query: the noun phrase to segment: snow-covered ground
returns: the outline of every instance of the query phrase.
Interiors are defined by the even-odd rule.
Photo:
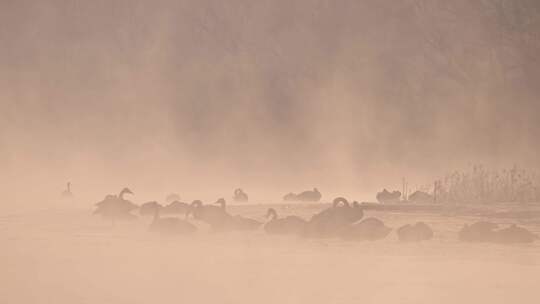
[[[308,240],[296,237],[270,236],[261,231],[246,233],[210,233],[202,227],[196,235],[188,237],[158,237],[147,232],[148,218],[114,225],[91,215],[91,209],[64,208],[0,214],[0,303],[45,303],[64,304],[89,303],[314,303],[540,303],[540,242],[524,245],[464,244],[457,241],[457,232],[463,223],[478,220],[473,216],[444,216],[440,215],[368,212],[367,216],[376,216],[393,228],[422,219],[434,228],[436,236],[432,241],[415,244],[400,244],[393,232],[386,240],[375,242],[348,242],[340,240]],[[307,218],[324,206],[295,206],[278,205],[279,215],[298,214]],[[230,206],[230,212],[263,220],[267,206]],[[536,232],[540,233],[540,218],[522,220],[501,218],[493,221],[504,223],[516,222]]]

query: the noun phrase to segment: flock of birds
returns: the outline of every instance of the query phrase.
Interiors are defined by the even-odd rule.
[[[138,209],[140,216],[153,216],[149,231],[163,234],[191,234],[199,230],[192,220],[203,222],[210,226],[212,231],[252,231],[261,229],[270,234],[288,234],[311,238],[328,238],[337,237],[349,240],[360,240],[373,241],[386,238],[393,229],[385,225],[383,221],[374,217],[364,218],[364,211],[361,205],[356,202],[351,203],[342,197],[335,198],[331,206],[313,215],[309,220],[293,215],[284,217],[280,217],[274,208],[269,208],[266,214],[267,222],[263,222],[239,215],[233,215],[228,212],[225,199],[221,198],[213,204],[205,204],[199,200],[195,200],[191,204],[180,202],[178,195],[171,195],[166,199],[172,201],[167,205],[163,206],[155,201],[145,203],[139,206],[124,198],[125,194],[134,194],[130,189],[125,188],[117,195],[107,195],[104,200],[97,203],[94,214],[100,215],[113,221],[137,217],[130,213]],[[465,225],[458,234],[459,240],[468,242],[517,243],[528,243],[537,240],[538,236],[524,228],[513,225],[501,229],[495,224],[488,222],[477,222],[471,225]],[[423,241],[432,239],[434,235],[432,228],[424,222],[418,222],[414,224],[407,224],[395,230],[400,241],[411,242]],[[239,197],[241,201],[247,201],[247,195],[240,189],[236,189],[234,200]],[[314,189],[314,195],[317,196],[318,190]]]

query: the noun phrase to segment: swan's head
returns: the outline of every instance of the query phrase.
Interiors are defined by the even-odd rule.
[[[313,192],[319,193],[319,191],[316,187],[315,189],[314,187]]]
[[[266,218],[275,217],[273,218],[277,217],[277,213],[275,209],[273,208],[269,208],[266,214]]]
[[[224,198],[221,198],[217,200],[214,204],[217,204],[221,206],[221,208],[225,209],[226,205],[226,202]]]
[[[345,207],[349,207],[349,203],[346,199],[342,197],[337,197],[339,198],[335,198],[333,202],[333,207],[336,207],[340,204],[338,203],[343,203],[344,208]]]

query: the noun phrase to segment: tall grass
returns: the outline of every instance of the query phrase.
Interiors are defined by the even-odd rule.
[[[519,203],[540,202],[540,189],[538,186],[538,179],[534,173],[529,172],[514,165],[512,168],[500,170],[490,170],[481,165],[474,165],[466,171],[456,171],[446,175],[443,179],[435,181],[434,188],[437,202],[441,203]]]

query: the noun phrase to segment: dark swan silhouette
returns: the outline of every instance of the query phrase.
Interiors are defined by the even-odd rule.
[[[266,217],[271,219],[264,226],[265,233],[274,234],[297,234],[301,233],[304,229],[307,222],[303,219],[297,216],[288,216],[284,218],[278,218],[277,211],[273,208],[269,208],[267,212]]]
[[[162,209],[162,213],[165,214],[187,214],[190,210],[191,208],[189,204],[176,200],[174,201],[173,201]]]
[[[334,199],[332,206],[312,216],[312,217],[306,225],[303,235],[309,237],[331,237],[340,235],[349,225],[362,219],[363,215],[363,210],[357,202],[354,202],[352,207],[346,199],[342,197]]]
[[[373,218],[368,218],[361,221],[348,227],[343,231],[342,236],[344,239],[353,240],[368,241],[372,241],[379,240],[384,238],[390,233],[392,229],[388,227],[380,220],[372,217]]]
[[[107,195],[105,199],[95,204],[97,208],[96,209],[93,214],[100,215],[113,221],[117,220],[132,219],[136,217],[130,213],[130,212],[138,208],[137,205],[128,200],[124,199],[124,194],[134,194],[131,190],[127,188],[123,188],[118,195]]]
[[[152,223],[150,224],[149,231],[162,234],[176,234],[174,235],[183,234],[189,234],[193,233],[197,230],[196,226],[195,226],[187,221],[172,217],[162,218],[160,216],[160,207],[154,209],[154,217]]]
[[[530,243],[539,239],[537,235],[524,228],[519,227],[514,224],[506,228],[496,230],[499,226],[493,223],[480,221],[482,222],[477,222],[471,225],[465,225],[459,233],[459,240],[467,242],[485,242],[505,244],[524,243]]]
[[[139,214],[142,216],[146,216],[155,215],[155,210],[163,207],[161,205],[155,201],[150,201],[152,202],[148,202],[141,205],[139,209]]]
[[[236,189],[235,188],[233,199],[236,202],[248,202],[248,195],[240,188]]]
[[[383,203],[398,203],[400,200],[402,194],[400,191],[396,191],[390,192],[386,189],[383,189],[383,191],[377,193],[376,198],[378,202]]]
[[[434,233],[430,226],[429,226],[423,222],[418,222],[414,225],[408,224],[398,228],[396,232],[400,241],[407,242],[416,242],[420,241],[429,240],[433,238]]]
[[[202,201],[198,200],[194,200],[190,206],[190,210],[186,214],[186,219],[189,215],[193,215],[194,218],[210,225],[213,230],[224,230],[230,228],[231,215],[226,212],[225,208],[212,205],[203,205]]]
[[[492,240],[495,232],[495,229],[498,228],[498,225],[494,223],[482,221],[473,223],[472,225],[465,224],[459,232],[459,240],[466,242],[488,242]]]
[[[65,198],[69,198],[73,197],[73,195],[71,191],[71,182],[67,182],[66,187],[66,191],[65,189],[62,193],[62,196]]]
[[[514,224],[510,225],[512,226],[506,228],[495,231],[493,238],[493,242],[498,243],[510,244],[519,243],[530,243],[535,241],[539,239],[539,237],[533,233],[526,229],[518,226]]]
[[[283,197],[284,202],[285,201],[289,201],[310,202],[318,202],[323,197],[317,188],[315,188],[312,190],[304,191],[298,194],[293,193],[289,193]]]
[[[239,215],[235,215],[235,216],[230,217],[227,223],[228,228],[232,230],[255,230],[259,228],[263,223],[253,219],[244,217]],[[217,200],[215,204],[219,204],[220,205],[224,212],[226,212],[226,203],[225,199],[221,198]]]

